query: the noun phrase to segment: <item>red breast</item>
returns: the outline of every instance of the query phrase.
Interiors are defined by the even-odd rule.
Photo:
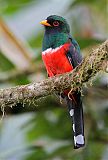
[[[71,64],[69,62],[66,56],[67,53],[69,49],[70,45],[70,43],[64,43],[66,44],[62,45],[61,46],[54,49],[50,48],[42,52],[42,58],[46,67],[47,71],[47,72],[50,77],[55,75],[65,73],[70,71],[74,69],[73,68]]]

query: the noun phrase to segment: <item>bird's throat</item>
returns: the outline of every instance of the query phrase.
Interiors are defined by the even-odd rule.
[[[46,31],[44,36],[43,43],[43,51],[49,48],[55,49],[56,48],[66,43],[67,41],[68,43],[69,35],[65,33],[60,33],[56,32],[58,33],[52,32],[50,33],[52,34],[48,34]]]

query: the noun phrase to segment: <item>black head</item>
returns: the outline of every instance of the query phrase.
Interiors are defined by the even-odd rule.
[[[63,17],[55,15],[50,15],[52,16],[47,17],[47,19],[41,22],[40,23],[46,27],[44,28],[48,31],[56,31],[65,33],[69,33],[70,32],[70,28],[67,22]]]

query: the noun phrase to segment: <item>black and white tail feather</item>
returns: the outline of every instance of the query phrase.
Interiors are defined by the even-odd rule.
[[[68,107],[70,117],[71,117],[73,129],[74,143],[74,148],[77,149],[83,147],[85,145],[84,130],[84,126],[83,111],[81,96],[81,93],[76,91],[73,95],[74,97],[74,99],[73,100],[69,99],[68,95],[66,98],[66,99]]]

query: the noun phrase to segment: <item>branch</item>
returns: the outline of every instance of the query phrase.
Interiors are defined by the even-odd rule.
[[[55,92],[61,92],[65,89],[71,89],[72,91],[75,90],[80,87],[87,82],[89,82],[91,78],[93,78],[99,71],[103,71],[104,69],[108,67],[107,65],[108,64],[104,62],[108,60],[108,40],[107,40],[96,49],[91,52],[90,55],[83,59],[82,63],[77,66],[73,71],[47,79],[37,83],[20,86],[15,87],[7,89],[1,89],[0,92],[0,106],[2,107],[9,106],[13,106],[20,102],[31,101],[34,99],[39,99],[39,98],[47,96],[54,93]]]

